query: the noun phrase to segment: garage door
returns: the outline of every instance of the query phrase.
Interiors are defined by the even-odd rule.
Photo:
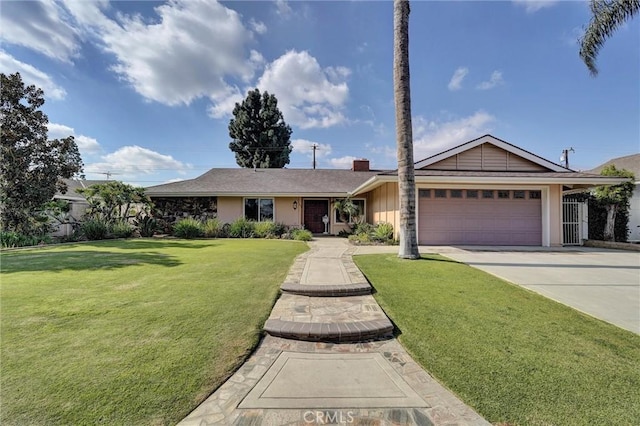
[[[461,244],[476,245],[541,245],[542,234],[541,207],[541,191],[507,190],[423,189],[419,189],[419,243],[425,245]]]

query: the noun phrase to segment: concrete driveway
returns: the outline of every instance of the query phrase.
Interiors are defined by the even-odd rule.
[[[634,332],[640,334],[640,252],[633,252],[587,248],[542,249],[522,251],[506,248],[461,248],[457,250],[446,250],[443,254],[536,292],[598,318]]]
[[[595,317],[636,333],[640,334],[640,252],[635,252],[579,247],[551,248],[537,247],[480,247],[420,246],[420,253],[438,253],[467,264],[524,287]],[[397,253],[398,247],[360,246],[354,254],[382,253]]]

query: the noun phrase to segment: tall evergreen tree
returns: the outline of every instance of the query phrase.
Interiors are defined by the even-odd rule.
[[[289,156],[292,150],[290,139],[292,130],[285,122],[282,114],[277,105],[277,100],[275,96],[265,91],[262,95],[257,88],[248,94],[241,104],[236,103],[233,113],[234,117],[229,121],[229,134],[232,139],[229,147],[235,154],[237,164],[242,167],[251,168],[283,168],[290,161]]]
[[[45,101],[43,90],[32,85],[25,86],[19,73],[6,75],[3,72],[0,76],[1,95],[0,106],[0,215],[2,219],[1,228],[28,234],[35,232],[38,225],[37,216],[43,205],[51,200],[56,191],[66,192],[66,186],[62,179],[71,177],[82,172],[83,166],[78,148],[72,136],[62,139],[48,140],[47,135],[48,116],[40,110]]]

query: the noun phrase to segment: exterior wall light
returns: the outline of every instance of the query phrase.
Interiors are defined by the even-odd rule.
[[[294,200],[293,203],[293,209],[296,210],[297,210],[298,204],[297,200]]]

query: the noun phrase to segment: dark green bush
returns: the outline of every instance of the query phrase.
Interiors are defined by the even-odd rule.
[[[141,237],[152,237],[159,228],[158,223],[156,219],[150,216],[145,216],[134,221],[134,224],[137,228],[139,232]]]
[[[27,235],[16,232],[10,231],[0,231],[0,243],[1,247],[6,248],[24,247],[29,246],[34,246],[40,244],[47,244],[51,242],[51,238],[48,235],[40,236]]]
[[[356,223],[353,229],[353,234],[371,234],[374,230],[374,226],[371,224],[364,222],[360,223]]]
[[[191,218],[185,218],[177,221],[173,227],[173,235],[177,237],[182,238],[190,239],[195,238],[202,237],[204,233],[203,230],[203,226],[201,222],[195,219]]]
[[[218,238],[229,238],[230,234],[230,230],[231,226],[229,223],[226,223],[220,228]]]
[[[89,240],[100,240],[108,238],[109,230],[109,225],[106,220],[96,217],[85,220],[81,225],[80,228],[81,233]]]
[[[229,237],[234,238],[253,238],[254,234],[255,222],[248,220],[244,218],[238,218],[230,225],[229,232]]]

